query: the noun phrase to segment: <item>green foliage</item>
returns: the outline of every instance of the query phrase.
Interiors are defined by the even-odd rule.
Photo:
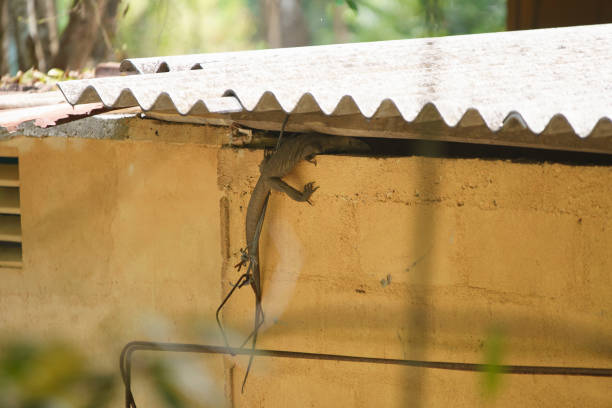
[[[0,407],[5,408],[102,408],[110,406],[116,394],[118,386],[118,372],[98,371],[92,361],[86,359],[84,355],[66,343],[54,342],[37,343],[26,340],[3,341],[0,345]],[[137,400],[141,397],[156,406],[170,408],[203,407],[215,407],[223,405],[223,395],[218,385],[214,383],[205,365],[198,365],[193,359],[175,355],[157,356],[153,358],[142,355],[137,359],[132,372],[132,378],[142,386],[135,395]]]
[[[304,3],[314,44],[324,44],[337,42],[333,24],[334,8],[340,8],[343,20],[349,32],[348,40],[352,42],[388,40],[431,36],[437,36],[501,31],[505,29],[506,0],[355,0],[350,2],[354,7],[346,0],[346,5],[341,1],[312,0]]]
[[[258,30],[258,22],[263,19],[260,0],[228,0],[221,2],[210,0],[188,0],[177,2],[166,0],[123,0],[118,15],[118,31],[114,45],[121,57],[137,57],[227,51],[265,47],[262,32]],[[497,31],[505,29],[506,0],[303,0],[302,4],[311,34],[313,44],[328,44],[340,41],[359,42]],[[59,27],[64,28],[72,0],[57,0]]]
[[[162,361],[164,360],[156,359],[149,367],[150,376],[154,383],[155,389],[158,394],[168,407],[175,408],[183,408],[187,406],[186,398],[174,380],[175,376],[173,376],[170,367]]]
[[[456,0],[452,1],[446,0],[447,6],[445,13],[446,25],[445,30],[441,35],[452,35],[470,33],[477,33],[501,31],[505,30],[506,8],[506,0]]]
[[[112,396],[114,385],[112,376],[99,373],[93,370],[81,354],[65,344],[58,343],[36,344],[30,342],[14,341],[4,344],[0,350],[0,406],[8,408],[39,408],[55,406],[82,408],[101,408],[107,406]]]
[[[129,0],[129,10],[119,17],[119,25],[115,45],[124,56],[135,57],[183,54],[236,50],[254,48],[256,44],[253,40],[255,33],[255,21],[247,6],[247,0],[228,0],[221,2],[210,0],[194,0],[175,2],[168,0]]]
[[[410,38],[498,31],[504,30],[505,22],[506,0],[500,0],[354,0],[355,9],[349,4],[342,1],[312,0],[304,3],[307,19],[314,44],[326,44],[338,42],[338,22],[334,22],[334,14],[339,12],[346,31],[345,36],[348,42],[377,41]]]
[[[356,1],[352,0],[345,0],[345,1],[349,8],[356,12],[357,12],[358,9]]]
[[[50,69],[46,74],[33,68],[24,72],[19,71],[13,76],[7,75],[0,77],[0,91],[36,91],[40,92],[53,90],[57,90],[56,84],[57,82],[69,80],[90,78],[94,76],[93,70],[73,71],[66,71],[56,68]]]
[[[62,32],[68,24],[70,8],[73,6],[73,0],[56,0],[56,7],[58,11],[57,14],[57,20],[58,32]]]
[[[486,397],[493,397],[499,390],[503,372],[501,368],[503,357],[505,353],[504,344],[505,335],[501,328],[495,327],[490,330],[484,343],[484,360],[485,368],[483,380],[483,392]]]

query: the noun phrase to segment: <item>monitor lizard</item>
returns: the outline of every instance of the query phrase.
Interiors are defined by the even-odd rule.
[[[291,172],[298,162],[305,160],[317,164],[314,158],[317,154],[326,153],[356,153],[369,151],[369,147],[365,142],[351,137],[316,134],[301,134],[290,138],[286,138],[272,155],[265,158],[260,165],[260,176],[252,193],[247,208],[246,223],[246,235],[247,249],[242,251],[241,261],[236,268],[248,264],[248,269],[244,281],[237,283],[236,287],[250,284],[255,295],[255,308],[254,329],[244,342],[242,346],[252,337],[252,349],[255,349],[258,331],[264,320],[263,310],[261,304],[262,299],[261,278],[259,264],[259,237],[269,197],[271,191],[276,190],[284,193],[292,199],[299,202],[309,202],[311,196],[318,188],[313,182],[305,183],[303,191],[299,191],[284,182],[282,178]],[[255,355],[251,355],[242,385],[243,391]]]

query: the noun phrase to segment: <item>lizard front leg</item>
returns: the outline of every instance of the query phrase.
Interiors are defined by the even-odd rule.
[[[314,186],[314,182],[311,182],[304,185],[304,191],[300,192],[286,183],[280,178],[273,177],[266,180],[269,186],[273,189],[284,193],[294,200],[300,202],[307,202],[311,204],[309,200],[312,194],[320,187]]]
[[[315,156],[316,158],[316,154],[312,154],[304,158],[304,160],[317,166],[317,162]]]

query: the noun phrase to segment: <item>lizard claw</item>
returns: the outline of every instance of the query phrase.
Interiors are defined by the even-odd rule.
[[[237,268],[238,272],[240,271],[242,267],[246,265],[246,264],[249,260],[249,256],[247,250],[248,249],[240,249],[241,255],[240,262],[235,265],[234,264],[234,268]]]
[[[310,201],[310,197],[319,187],[314,185],[314,182],[310,182],[304,185],[304,190],[302,194],[302,199],[312,205]]]

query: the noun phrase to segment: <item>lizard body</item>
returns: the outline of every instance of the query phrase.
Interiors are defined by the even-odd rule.
[[[317,189],[312,182],[305,185],[302,193],[284,182],[281,178],[289,174],[298,163],[303,160],[314,162],[314,156],[321,153],[364,152],[369,150],[367,144],[357,139],[349,137],[331,136],[312,134],[302,134],[284,141],[273,155],[264,159],[260,166],[260,176],[249,201],[246,219],[246,239],[247,245],[251,244],[256,233],[257,224],[262,213],[266,199],[272,189],[285,193],[295,201],[307,201],[313,192]]]
[[[246,221],[246,233],[247,251],[252,267],[250,279],[250,283],[255,295],[256,306],[252,345],[253,350],[256,343],[258,330],[264,319],[261,304],[262,296],[259,263],[259,235],[269,196],[272,189],[285,193],[294,200],[300,202],[309,202],[309,198],[318,188],[311,182],[304,185],[303,191],[299,191],[289,185],[282,180],[300,161],[305,160],[315,163],[314,156],[321,153],[364,152],[370,150],[367,144],[355,138],[339,136],[329,136],[317,134],[302,134],[291,138],[287,138],[271,156],[264,159],[260,165],[260,176],[250,198],[247,210]],[[243,389],[253,360],[253,355],[251,355],[243,383]]]

